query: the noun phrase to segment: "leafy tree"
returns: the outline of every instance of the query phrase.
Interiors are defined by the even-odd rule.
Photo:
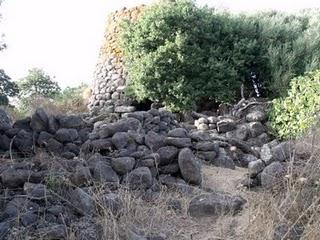
[[[13,97],[17,95],[19,91],[17,84],[14,82],[12,82],[9,76],[5,74],[4,70],[0,69],[0,105],[5,105],[5,106],[9,104],[9,100],[8,97]]]
[[[296,137],[310,129],[316,122],[320,112],[320,69],[295,78],[291,82],[289,91],[287,97],[276,99],[274,100],[272,109],[270,113],[270,117],[271,125],[275,134],[279,137],[284,138],[289,138]]]
[[[0,69],[0,105],[5,105],[5,106],[9,104],[9,97],[13,97],[17,95],[19,90],[16,83],[11,81],[10,77],[5,73],[3,69]],[[5,43],[0,38],[0,51],[4,50],[6,47]],[[0,0],[0,7],[2,2],[1,0]],[[0,17],[1,19],[1,14]]]
[[[247,89],[252,87],[251,77],[255,75],[266,91],[266,95],[273,98],[286,95],[291,80],[295,77],[320,68],[320,24],[318,20],[320,16],[319,10],[305,11],[296,15],[274,12],[266,12],[250,15],[244,15],[230,14],[206,8],[199,8],[190,0],[177,0],[173,1],[163,0],[145,9],[139,19],[135,22],[126,21],[123,25],[121,40],[121,46],[124,50],[125,66],[128,72],[130,83],[127,93],[138,100],[148,99],[161,102],[173,110],[183,110],[191,108],[202,100],[211,99],[218,101],[234,101],[239,95],[240,84],[244,84]]]
[[[52,98],[56,96],[60,93],[61,89],[58,84],[57,82],[53,81],[54,80],[41,69],[35,68],[34,68],[30,70],[27,76],[19,81],[18,83],[20,91],[20,97],[23,99],[35,97],[39,96],[43,97]]]
[[[224,24],[225,15],[212,15],[210,10],[206,8],[199,8],[191,1],[178,0],[173,2],[164,1],[147,8],[137,22],[127,23],[123,25],[122,44],[126,60],[126,67],[131,81],[128,91],[139,100],[148,99],[162,102],[172,110],[182,110],[191,108],[203,98],[210,98],[220,101],[231,101],[242,84],[238,79],[234,65],[228,63],[233,47],[229,45],[232,37],[228,35],[230,31],[230,25]]]

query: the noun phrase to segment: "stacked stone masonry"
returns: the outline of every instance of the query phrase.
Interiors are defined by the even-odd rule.
[[[135,108],[131,106],[132,101],[125,97],[125,91],[128,78],[123,63],[124,61],[122,52],[119,46],[120,23],[124,20],[135,21],[141,13],[144,6],[140,6],[129,9],[124,8],[109,15],[103,43],[100,52],[98,61],[94,75],[94,81],[92,90],[92,94],[89,105],[89,109],[94,112],[100,111],[105,113],[122,112],[131,112],[135,110]]]

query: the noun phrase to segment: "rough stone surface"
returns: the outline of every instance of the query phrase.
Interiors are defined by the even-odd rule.
[[[200,185],[202,181],[201,169],[201,165],[200,163],[195,157],[192,151],[189,148],[185,148],[181,150],[179,154],[178,161],[181,173],[184,180],[189,183],[192,184]]]
[[[265,167],[261,174],[261,185],[264,187],[268,188],[276,186],[281,180],[281,179],[285,173],[285,169],[284,165],[279,162],[274,162],[269,165],[270,166]]]
[[[96,207],[95,202],[92,196],[82,189],[80,188],[76,188],[71,194],[71,199],[72,203],[75,208],[76,211],[84,215],[91,215],[95,213],[96,211]]]
[[[246,201],[242,198],[238,196],[231,196],[226,194],[220,193],[214,193],[210,194],[205,194],[197,196],[191,200],[188,208],[188,212],[192,217],[199,218],[206,217],[219,216],[229,214],[235,214],[242,210],[242,208]]]
[[[145,190],[151,187],[153,182],[152,175],[148,167],[140,167],[135,169],[129,173],[126,180],[130,189],[136,190],[137,189],[141,189]]]
[[[118,174],[123,175],[131,171],[134,167],[135,163],[135,159],[131,157],[121,157],[119,158],[113,158],[111,162],[112,167]]]
[[[252,161],[248,164],[248,168],[250,176],[254,176],[253,177],[258,175],[265,167],[265,163],[262,160],[258,159],[260,160]]]

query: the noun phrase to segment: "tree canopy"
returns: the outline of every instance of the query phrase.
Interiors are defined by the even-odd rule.
[[[37,68],[32,68],[34,69],[30,69],[28,74],[25,78],[21,79],[18,83],[20,91],[20,97],[23,98],[27,98],[31,97],[40,96],[49,98],[53,98],[54,97],[60,93],[61,89],[57,82],[56,82],[47,74],[41,69]]]

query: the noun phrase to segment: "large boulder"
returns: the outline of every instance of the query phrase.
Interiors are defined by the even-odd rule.
[[[12,124],[12,123],[10,118],[4,110],[0,109],[0,132],[3,132],[11,128]]]
[[[93,177],[96,181],[112,183],[119,183],[119,178],[117,174],[110,165],[102,161],[99,161],[94,164],[93,163],[92,169]]]
[[[291,142],[287,141],[288,142],[283,142],[279,144],[271,149],[272,155],[274,160],[277,161],[281,162],[290,159],[291,154],[293,151],[293,145]]]
[[[41,131],[38,136],[37,141],[38,145],[43,147],[47,146],[49,140],[53,138],[53,135],[45,131]]]
[[[235,129],[236,125],[235,121],[232,119],[224,119],[218,122],[217,123],[217,129],[219,133],[223,133],[231,131]]]
[[[127,132],[117,132],[112,136],[111,140],[113,144],[116,148],[117,149],[123,149],[127,147],[131,139],[132,142],[132,140]]]
[[[34,114],[32,115],[30,125],[33,131],[37,132],[46,131],[48,128],[48,123],[49,123],[47,114],[46,113],[43,108],[38,108]]]
[[[250,131],[250,136],[253,138],[257,137],[263,133],[265,132],[265,128],[263,124],[260,122],[250,122],[248,125],[249,133]]]
[[[172,163],[177,157],[179,152],[177,148],[173,146],[165,146],[167,147],[162,147],[158,149],[157,153],[159,154],[159,165],[166,165]]]
[[[31,132],[26,131],[22,129],[23,130],[20,130],[14,139],[14,144],[17,149],[22,153],[27,155],[33,153],[33,145],[34,141],[33,137],[33,133]]]
[[[10,149],[10,146],[11,140],[8,136],[0,134],[0,150],[6,151]]]
[[[55,135],[55,139],[62,143],[67,143],[72,142],[78,139],[78,131],[75,129],[70,129],[62,128],[58,130]]]
[[[279,162],[274,162],[269,165],[270,166],[265,167],[261,174],[261,184],[263,187],[270,188],[275,186],[280,183],[281,183],[282,178],[285,173],[285,168],[283,164]]]
[[[134,167],[135,163],[135,159],[131,157],[122,157],[118,158],[113,158],[111,161],[112,168],[118,173],[118,174],[123,175],[131,171]]]
[[[188,138],[189,136],[189,135],[186,129],[182,128],[176,128],[168,132],[168,137],[181,138]]]
[[[84,215],[91,215],[95,213],[96,211],[96,205],[94,200],[92,196],[82,189],[81,188],[77,188],[71,192],[71,200],[72,204],[77,212]]]
[[[27,182],[30,181],[30,178],[33,173],[31,170],[23,169],[16,169],[12,167],[9,167],[9,168],[2,172],[0,176],[1,178],[2,183],[5,187],[12,188],[22,187],[26,181]]]
[[[230,214],[235,214],[242,210],[243,205],[247,202],[241,197],[237,196],[232,196],[222,193],[212,193],[208,194],[204,194],[194,197],[191,201],[188,208],[188,212],[191,216],[196,218],[218,216]]]
[[[119,121],[114,123],[108,124],[100,129],[98,134],[100,138],[105,138],[112,137],[115,133],[120,132],[126,132],[130,130],[137,130],[142,127],[140,121],[135,118],[125,118],[120,120]]]
[[[195,144],[194,148],[198,151],[215,151],[217,154],[219,151],[219,144],[215,142],[203,141],[205,142],[200,142],[196,144]]]
[[[153,182],[152,174],[149,168],[145,167],[140,167],[135,169],[129,173],[126,179],[126,181],[130,189],[137,190],[137,189],[144,190],[148,189],[152,186]]]
[[[228,154],[224,148],[219,148],[219,152],[217,157],[213,160],[212,164],[215,166],[220,167],[232,169],[235,169],[235,164],[233,160]]]
[[[181,173],[182,176],[185,181],[191,184],[200,185],[202,181],[201,169],[201,165],[200,161],[197,160],[192,151],[188,148],[185,148],[180,151],[178,158],[178,161]]]
[[[85,126],[85,122],[83,120],[81,116],[77,115],[64,115],[59,117],[59,123],[61,128],[77,128],[77,129],[82,127]]]
[[[179,138],[173,137],[170,137],[166,138],[166,144],[169,145],[174,146],[180,148],[187,148],[192,146],[191,139],[189,138]]]
[[[266,115],[265,112],[264,112],[260,110],[256,110],[254,111],[253,111],[247,114],[246,117],[245,117],[248,122],[261,122],[265,120],[266,119]]]
[[[256,176],[261,172],[262,172],[265,167],[265,163],[260,159],[257,160],[249,162],[248,167],[249,173],[251,177],[255,177]]]
[[[160,148],[164,146],[165,146],[165,137],[161,135],[156,133],[153,131],[149,131],[145,136],[145,145],[149,147],[152,151],[156,151]]]

